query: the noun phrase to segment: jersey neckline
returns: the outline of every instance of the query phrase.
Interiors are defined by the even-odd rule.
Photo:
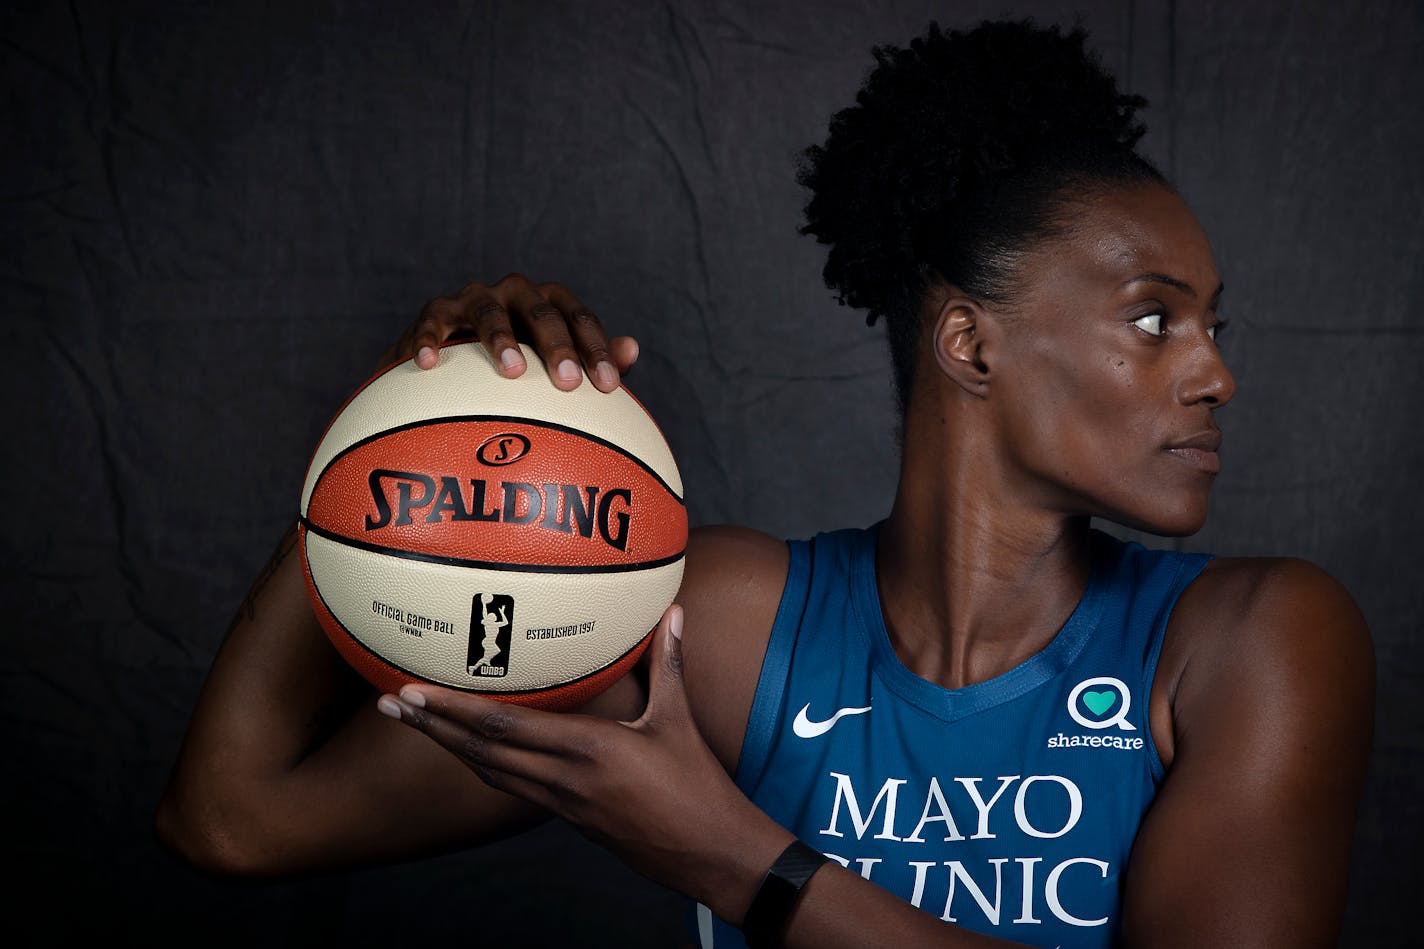
[[[1097,628],[1102,612],[1114,555],[1120,545],[1104,533],[1093,529],[1090,542],[1091,560],[1088,581],[1076,607],[1051,641],[1041,650],[1017,666],[993,678],[957,689],[946,689],[919,676],[903,664],[890,643],[877,587],[875,553],[882,521],[863,533],[851,553],[851,602],[861,631],[868,639],[871,670],[883,684],[902,699],[946,722],[953,722],[1020,697],[1060,674],[1074,662]]]

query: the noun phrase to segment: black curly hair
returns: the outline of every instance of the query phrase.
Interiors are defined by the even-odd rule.
[[[984,22],[974,30],[943,32],[936,22],[904,49],[886,45],[872,50],[877,64],[857,94],[856,104],[833,115],[826,143],[805,150],[796,180],[811,191],[801,232],[831,246],[823,276],[842,304],[868,310],[868,324],[885,315],[901,410],[907,406],[916,358],[921,297],[932,281],[943,280],[978,299],[1003,305],[1012,301],[1017,261],[1031,245],[1067,230],[1067,205],[1095,188],[1150,181],[1166,184],[1161,174],[1133,149],[1146,129],[1134,117],[1147,100],[1120,93],[1115,80],[1086,48],[1084,29],[1039,28],[1029,21]]]

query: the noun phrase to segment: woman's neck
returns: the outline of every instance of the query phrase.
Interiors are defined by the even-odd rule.
[[[1045,647],[1071,615],[1086,587],[1089,565],[1089,519],[1045,510],[1010,488],[1017,480],[1003,469],[1002,455],[992,440],[963,425],[950,437],[950,422],[943,417],[927,420],[907,417],[900,484],[892,511],[881,532],[877,552],[877,577],[885,623],[898,656],[915,674],[948,688],[959,688],[1003,674]]]

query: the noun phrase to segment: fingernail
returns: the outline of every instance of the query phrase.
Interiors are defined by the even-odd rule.
[[[565,359],[558,364],[555,371],[559,381],[565,383],[577,383],[579,380],[580,370],[577,364],[571,359]]]
[[[512,371],[524,367],[525,363],[523,356],[518,347],[512,346],[501,352],[500,360],[503,368],[508,371]]]
[[[400,696],[404,701],[417,708],[426,708],[426,700],[423,694],[416,689],[410,686],[404,686],[400,691]]]
[[[400,707],[396,700],[388,695],[382,695],[377,702],[377,708],[380,713],[395,720],[399,721],[401,717]]]
[[[605,391],[610,391],[618,386],[619,378],[618,374],[612,365],[605,361],[600,361],[595,365],[594,374],[599,388]]]
[[[436,351],[431,347],[427,346],[419,349],[416,355],[416,363],[423,365],[428,364],[436,358]]]
[[[683,625],[683,611],[679,606],[672,609],[668,619],[668,626],[669,632],[676,640],[680,641],[682,637]]]

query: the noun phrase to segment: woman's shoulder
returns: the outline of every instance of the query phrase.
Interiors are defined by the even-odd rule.
[[[1201,715],[1213,716],[1227,706],[1267,720],[1282,714],[1313,714],[1323,709],[1372,707],[1374,654],[1368,627],[1361,611],[1344,585],[1317,564],[1297,558],[1223,557],[1210,560],[1197,578],[1184,590],[1172,614],[1163,648],[1163,663],[1170,679],[1171,715],[1178,735]],[[1359,723],[1368,728],[1367,716]]]
[[[786,541],[754,528],[727,524],[715,524],[693,528],[689,534],[689,565],[696,555],[713,565],[728,566],[727,561],[735,561],[743,557],[753,557],[753,565],[776,566],[777,562],[784,569],[786,558]]]
[[[1238,641],[1243,635],[1262,640],[1281,638],[1296,642],[1319,635],[1349,640],[1367,636],[1367,630],[1358,606],[1343,584],[1320,566],[1304,559],[1283,557],[1218,557],[1208,561],[1197,578],[1184,590],[1173,619],[1191,638],[1212,641],[1218,638]]]
[[[1168,629],[1168,639],[1182,647],[1198,662],[1207,657],[1265,662],[1295,660],[1318,661],[1328,654],[1342,660],[1369,658],[1372,665],[1372,648],[1365,619],[1346,587],[1323,568],[1305,559],[1277,557],[1219,557],[1208,561],[1197,578],[1181,594]]]
[[[694,528],[689,537],[684,577],[678,600],[685,612],[683,647],[685,682],[694,716],[707,742],[730,772],[734,772],[771,630],[777,614],[788,571],[789,551],[786,542],[756,529],[726,525]]]
[[[784,540],[759,530],[731,525],[710,525],[690,531],[683,582],[678,597],[694,623],[704,620],[726,627],[729,622],[736,627],[729,637],[736,649],[754,648],[760,656],[788,583],[805,582],[804,570],[792,577],[793,548],[817,549],[817,556],[852,557],[868,543],[874,542],[875,528],[852,528],[820,533],[808,541]],[[718,643],[728,643],[728,635],[718,635]]]
[[[786,542],[758,530],[730,525],[713,525],[693,529],[689,535],[684,576],[679,598],[685,608],[711,618],[742,616],[748,612],[763,613],[769,607],[774,611],[782,592],[789,564],[789,551]]]

